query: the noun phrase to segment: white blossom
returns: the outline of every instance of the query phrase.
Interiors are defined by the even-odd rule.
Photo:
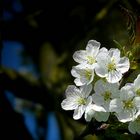
[[[134,121],[133,119],[130,123],[129,121],[128,129],[132,134],[136,134],[137,132],[140,136],[140,111],[136,113],[138,114],[135,115]]]
[[[94,65],[96,62],[96,57],[99,51],[100,45],[100,43],[95,40],[92,40],[88,41],[88,43],[86,47],[86,50],[82,50],[76,51],[73,55],[73,59],[80,64],[84,64],[82,63],[86,64],[85,63],[90,65]]]
[[[133,87],[134,91],[134,92],[137,94],[135,95],[140,97],[140,73],[134,81]]]
[[[77,87],[73,85],[69,85],[66,90],[66,99],[63,100],[61,104],[61,107],[65,110],[74,110],[73,118],[76,120],[81,118],[85,111],[87,106],[92,103],[92,98],[93,97],[89,96],[91,92],[92,88],[92,85],[88,85],[82,86],[79,88],[77,88]]]
[[[73,75],[76,79],[75,78],[74,83],[78,86],[88,85],[93,81],[94,77],[94,68],[92,66],[86,65],[80,64],[82,65],[73,66],[72,70],[71,71],[72,77]]]
[[[76,86],[70,85],[68,86],[65,92],[66,98],[62,101],[61,106],[64,110],[74,110],[73,117],[76,120],[80,119],[84,115],[86,121],[88,122],[94,119],[100,122],[106,122],[109,118],[110,114],[115,114],[118,120],[119,121],[124,123],[129,122],[128,129],[132,134],[136,134],[136,133],[140,134],[140,73],[136,78],[133,83],[128,83],[120,89],[120,83],[119,82],[122,78],[124,73],[128,71],[130,66],[129,58],[125,57],[121,57],[120,50],[118,49],[112,48],[109,50],[104,47],[100,49],[100,42],[93,40],[89,40],[85,50],[81,50],[77,51],[73,54],[73,59],[79,64],[72,67],[71,73],[74,78],[74,82]],[[94,78],[95,74],[100,77],[102,79],[96,80],[98,81],[93,82]],[[94,84],[94,92],[91,96],[92,88],[92,84]],[[81,87],[75,87],[77,86]]]
[[[101,77],[105,77],[109,83],[115,83],[120,81],[122,77],[122,74],[128,71],[130,66],[129,59],[126,57],[120,57],[120,51],[117,49],[112,48],[108,51],[106,48],[102,48],[99,53],[96,59],[97,60],[97,64],[95,68],[95,71],[97,75]]]
[[[99,122],[104,121],[104,122],[108,120],[109,114],[109,112],[105,112],[107,111],[102,107],[95,104],[91,104],[87,106],[85,113],[85,120],[87,121],[91,121],[92,118],[94,118]]]
[[[110,101],[115,98],[119,97],[120,92],[119,89],[119,84],[117,83],[111,84],[113,83],[108,83],[107,81],[103,80],[99,80],[95,83],[94,88],[95,94],[92,95],[93,99],[93,101],[96,105],[103,106],[108,113],[109,111]]]
[[[122,122],[128,122],[132,120],[133,120],[133,119],[136,114],[140,109],[140,97],[135,97],[135,92],[134,94],[132,86],[127,84],[126,86],[125,84],[125,86],[121,88],[120,93],[120,97],[112,100],[110,103],[110,111],[112,112],[116,112],[116,115],[119,121]]]

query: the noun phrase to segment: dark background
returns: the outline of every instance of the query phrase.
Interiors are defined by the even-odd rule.
[[[128,28],[130,25],[135,26],[135,21],[140,12],[140,0],[58,0],[26,0],[5,0],[3,3],[3,14],[1,18],[2,27],[1,32],[1,38],[2,44],[0,50],[1,61],[0,76],[0,139],[29,140],[35,139],[36,140],[58,140],[62,139],[67,140],[71,140],[79,135],[86,123],[82,118],[79,122],[72,119],[72,111],[66,112],[61,109],[60,104],[64,96],[65,89],[69,84],[73,84],[73,79],[70,73],[71,67],[76,64],[72,58],[73,53],[77,50],[85,48],[89,39],[94,39],[100,42],[102,47],[104,46],[108,48],[116,47],[113,40],[117,41],[121,44],[130,47],[130,34],[132,34]],[[84,138],[87,139],[96,139],[95,135]],[[19,53],[15,52],[19,49]],[[30,119],[26,121],[28,117]]]

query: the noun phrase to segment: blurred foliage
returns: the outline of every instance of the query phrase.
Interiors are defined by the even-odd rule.
[[[122,81],[122,85],[126,82],[132,82],[140,71],[140,14],[140,0],[85,0],[70,0],[64,1],[66,0],[56,1],[58,0],[39,1],[27,0],[29,1],[20,0],[24,10],[19,13],[14,12],[11,8],[11,2],[7,1],[4,8],[14,14],[13,19],[4,21],[3,36],[3,40],[15,40],[24,44],[25,52],[21,54],[24,59],[22,64],[29,65],[29,57],[32,59],[38,72],[40,79],[32,78],[32,73],[22,73],[23,77],[32,83],[43,83],[49,92],[53,95],[55,107],[52,109],[55,111],[60,127],[62,138],[65,140],[71,140],[77,137],[86,126],[86,122],[82,119],[79,121],[74,121],[72,118],[72,112],[67,113],[61,109],[60,104],[63,98],[66,87],[70,84],[73,84],[73,79],[70,73],[71,67],[75,64],[72,58],[74,51],[85,48],[88,40],[94,39],[100,42],[102,47],[104,46],[108,48],[117,47],[122,50],[122,53],[129,57],[131,61],[131,71],[124,76],[126,81]],[[121,140],[130,140],[129,139],[133,140],[133,136],[126,134],[121,135],[113,130],[109,130],[102,134],[102,139]],[[82,139],[89,140],[94,140],[99,139],[94,135],[89,135]],[[15,75],[11,70],[6,70],[6,72],[14,81]]]

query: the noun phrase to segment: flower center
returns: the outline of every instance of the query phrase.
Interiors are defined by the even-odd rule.
[[[93,64],[97,61],[91,56],[87,56],[88,63],[92,65]]]
[[[77,101],[79,105],[85,105],[86,104],[86,100],[84,98],[80,97]]]
[[[124,107],[124,108],[129,109],[133,108],[133,104],[132,100],[127,100],[129,101],[123,101]]]
[[[104,94],[104,100],[106,101],[110,99],[111,97],[111,93],[108,91],[107,90]]]
[[[136,90],[136,94],[139,96],[140,96],[140,88]]]
[[[85,72],[85,76],[89,81],[92,75],[92,71],[90,70],[86,70]]]
[[[111,71],[116,69],[116,64],[112,61],[113,62],[109,63],[107,67],[108,67],[108,71]]]

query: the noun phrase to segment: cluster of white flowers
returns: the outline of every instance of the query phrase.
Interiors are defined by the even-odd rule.
[[[85,50],[79,50],[74,53],[73,58],[78,64],[77,66],[73,66],[71,72],[72,76],[75,77],[74,84],[75,82],[76,86],[72,85],[68,86],[66,90],[66,98],[62,101],[61,105],[64,110],[74,110],[73,118],[76,120],[81,118],[84,113],[85,120],[89,122],[93,118],[100,122],[102,121],[104,122],[108,120],[110,115],[111,114],[115,115],[119,122],[125,123],[128,122],[129,124],[128,128],[131,133],[135,134],[136,132],[140,135],[140,73],[133,83],[128,83],[124,86],[120,88],[120,81],[122,78],[124,73],[128,71],[130,66],[129,59],[126,57],[121,57],[120,50],[115,48],[112,48],[109,50],[104,47],[100,48],[100,43],[95,40],[90,40],[87,45]],[[95,75],[99,77],[97,81],[94,80]]]

